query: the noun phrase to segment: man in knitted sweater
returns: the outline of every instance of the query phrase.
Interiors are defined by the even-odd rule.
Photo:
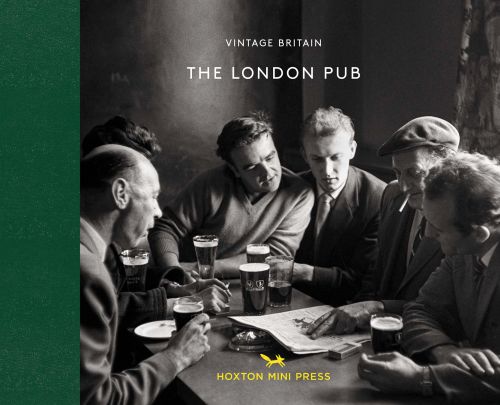
[[[216,274],[223,277],[239,277],[238,266],[246,262],[245,251],[248,243],[266,243],[270,245],[271,254],[294,255],[310,219],[310,212],[314,202],[314,193],[307,183],[287,169],[282,167],[272,138],[273,130],[270,122],[261,113],[234,119],[226,124],[218,138],[217,154],[224,160],[225,164],[207,171],[197,177],[172,201],[164,208],[164,212],[149,235],[149,241],[156,263],[162,267],[179,265],[187,271],[194,270],[196,258],[191,238],[197,234],[216,234],[219,239],[216,264]]]

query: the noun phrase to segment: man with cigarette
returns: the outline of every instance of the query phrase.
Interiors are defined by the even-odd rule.
[[[408,355],[429,361],[434,365],[422,367],[398,353],[388,353],[369,357],[363,355],[358,367],[360,376],[383,391],[405,393],[419,393],[423,395],[444,394],[450,402],[477,403],[500,403],[500,274],[500,163],[481,155],[459,152],[454,157],[446,159],[431,169],[425,183],[423,210],[427,223],[427,232],[438,240],[446,257],[432,274],[422,288],[416,301],[409,303],[404,309],[403,347]]]
[[[395,132],[379,149],[379,156],[391,155],[393,168],[398,181],[390,183],[384,191],[381,208],[381,219],[378,236],[379,253],[376,265],[363,279],[363,287],[356,297],[355,303],[341,307],[326,314],[312,324],[308,331],[314,339],[330,330],[338,334],[353,332],[356,328],[363,329],[368,328],[371,314],[382,312],[401,314],[405,303],[416,298],[421,287],[443,258],[443,254],[437,241],[425,236],[426,222],[423,218],[422,207],[424,180],[429,168],[444,158],[456,153],[459,143],[459,134],[453,125],[442,119],[430,116],[425,116],[411,120]]]
[[[356,150],[356,142],[354,138],[354,129],[351,119],[339,109],[332,107],[318,109],[306,118],[302,133],[302,152],[311,170],[301,175],[316,191],[316,201],[312,213],[312,219],[306,231],[296,258],[293,277],[296,287],[323,302],[333,305],[342,305],[352,298],[359,289],[363,275],[375,262],[377,255],[377,231],[379,223],[379,206],[385,183],[367,172],[350,165],[350,160],[354,157]]]
[[[196,257],[194,253],[192,237],[196,235],[214,235],[218,236],[217,258],[215,265],[216,274],[225,277],[239,277],[239,265],[246,262],[246,245],[254,243],[265,243],[270,246],[271,254],[294,256],[309,221],[314,198],[312,190],[302,179],[281,165],[273,139],[273,128],[267,117],[262,112],[233,119],[225,125],[217,141],[217,154],[224,160],[224,164],[200,174],[165,207],[163,216],[156,223],[149,236],[150,246],[156,262],[161,267],[180,266],[187,270],[196,271]]]

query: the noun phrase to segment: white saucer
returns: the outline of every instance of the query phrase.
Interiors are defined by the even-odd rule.
[[[175,320],[160,320],[143,324],[139,326],[134,329],[134,333],[139,336],[152,339],[167,339],[171,337],[172,333],[176,331]]]

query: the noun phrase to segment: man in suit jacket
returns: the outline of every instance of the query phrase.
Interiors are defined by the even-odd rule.
[[[409,355],[429,360],[436,364],[429,367],[418,366],[409,359],[394,354],[363,358],[360,364],[360,375],[381,389],[394,391],[419,392],[421,387],[424,396],[442,392],[449,400],[470,403],[489,401],[500,402],[500,272],[500,163],[478,154],[458,153],[455,157],[444,160],[431,170],[426,180],[423,208],[428,224],[428,233],[439,241],[446,257],[422,288],[416,301],[407,304],[404,313],[403,346]],[[391,380],[392,389],[384,381]]]
[[[383,312],[402,314],[404,303],[417,297],[419,290],[433,271],[437,268],[443,256],[438,241],[424,236],[425,226],[422,213],[422,204],[423,180],[430,165],[455,152],[458,147],[459,135],[456,129],[447,121],[434,117],[420,117],[410,121],[394,133],[379,149],[380,156],[392,154],[392,165],[398,180],[389,184],[384,191],[381,209],[381,218],[378,235],[378,258],[375,266],[368,271],[363,280],[361,290],[354,299],[355,303],[348,305],[324,315],[311,325],[309,331],[314,339],[331,330],[339,334],[353,332],[356,328],[361,329],[368,328],[371,314]]]
[[[81,162],[80,270],[80,395],[82,404],[148,404],[153,402],[158,393],[170,383],[177,373],[200,359],[209,348],[206,333],[210,328],[207,315],[199,315],[174,336],[166,349],[138,364],[135,368],[116,373],[112,373],[112,365],[116,352],[115,346],[118,323],[118,306],[115,288],[104,263],[107,247],[113,242],[123,246],[134,246],[140,238],[145,236],[161,213],[157,200],[159,189],[158,175],[149,161],[141,154],[129,148],[115,145],[99,147]]]
[[[311,168],[310,172],[305,173],[301,176],[312,185],[316,195],[310,222],[297,253],[294,269],[294,279],[296,287],[324,302],[333,305],[344,305],[359,289],[362,276],[369,267],[374,265],[377,255],[377,236],[380,200],[385,184],[374,176],[349,164],[355,154],[356,145],[352,120],[339,109],[331,107],[318,109],[306,119],[302,134],[303,155]]]

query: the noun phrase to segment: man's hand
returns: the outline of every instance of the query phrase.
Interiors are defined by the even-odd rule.
[[[347,334],[352,333],[357,329],[368,329],[370,322],[370,318],[372,314],[383,311],[383,304],[378,301],[367,301],[346,305],[335,309],[321,316],[310,325],[306,333],[311,335],[311,339],[315,339],[329,332],[337,334]]]
[[[225,309],[231,296],[229,289],[223,282],[217,279],[211,279],[205,280],[199,279],[192,283],[179,286],[169,289],[169,296],[174,297],[190,296],[195,295],[201,297],[203,301],[205,311],[216,313]]]
[[[397,352],[392,352],[369,356],[362,354],[358,367],[358,373],[361,378],[366,380],[375,387],[384,392],[401,393],[421,393],[420,383],[423,376],[423,368],[415,363],[410,359]]]
[[[197,262],[183,262],[178,265],[184,270],[185,275],[184,280],[185,283],[191,283],[195,281],[200,278],[198,271],[198,266]]]
[[[209,317],[205,314],[200,314],[189,322],[178,332],[173,335],[169,342],[168,346],[164,352],[169,354],[170,358],[177,367],[177,372],[181,371],[200,360],[210,348],[206,334],[210,330]]]
[[[313,280],[314,267],[308,264],[294,263],[293,274],[292,282],[297,282],[304,281],[309,282]]]
[[[490,350],[486,349],[466,348],[461,348],[451,345],[444,345],[442,346],[438,346],[432,349],[431,354],[435,361],[440,364],[445,363],[450,363],[455,365],[478,376],[493,375],[500,372],[500,360],[498,356]]]

